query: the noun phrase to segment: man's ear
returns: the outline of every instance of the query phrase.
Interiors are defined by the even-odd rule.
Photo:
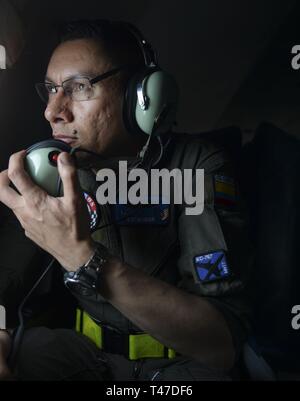
[[[20,18],[17,12],[12,4],[7,0],[2,0],[0,3],[0,68],[3,69],[11,67],[16,62],[20,55],[24,47],[25,42],[24,37],[23,26]]]

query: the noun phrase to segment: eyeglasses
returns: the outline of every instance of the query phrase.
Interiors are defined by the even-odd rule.
[[[70,97],[73,101],[84,101],[88,100],[93,99],[97,96],[99,91],[96,90],[95,84],[119,72],[123,67],[118,67],[107,72],[103,74],[99,75],[92,79],[82,76],[77,77],[66,80],[60,85],[56,85],[53,83],[48,82],[35,84],[35,87],[39,96],[44,102],[48,103],[52,95],[57,93],[59,87],[62,87],[65,95]]]

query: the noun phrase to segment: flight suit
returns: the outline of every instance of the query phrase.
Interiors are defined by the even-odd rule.
[[[185,210],[186,204],[178,205],[171,202],[161,219],[149,220],[149,209],[144,214],[143,209],[149,205],[132,207],[130,218],[117,219],[119,205],[98,205],[100,221],[93,236],[126,263],[142,270],[146,273],[188,292],[203,297],[217,308],[223,315],[230,329],[238,358],[251,326],[251,307],[248,296],[248,286],[253,264],[253,251],[247,235],[247,220],[237,181],[235,177],[235,167],[227,151],[216,143],[207,140],[199,135],[173,134],[165,143],[163,156],[156,168],[203,169],[205,173],[205,189],[204,212],[199,215],[186,215]],[[80,306],[91,318],[105,328],[106,338],[106,348],[99,350],[94,344],[70,331],[62,330],[50,333],[48,329],[34,329],[25,335],[24,342],[20,352],[20,360],[18,370],[21,378],[30,378],[26,358],[30,358],[32,367],[36,359],[38,366],[43,365],[49,377],[58,379],[57,370],[46,364],[52,354],[57,354],[56,359],[60,359],[60,349],[69,349],[73,368],[71,375],[67,368],[62,376],[68,380],[75,376],[80,379],[101,379],[139,380],[150,379],[165,380],[183,380],[220,379],[225,377],[184,356],[176,354],[175,358],[142,358],[142,360],[129,361],[126,349],[122,345],[129,334],[143,332],[99,294],[87,297],[74,294]],[[93,175],[88,171],[81,171],[79,175],[82,189],[95,197],[98,185]],[[85,370],[81,371],[76,361],[84,359]],[[42,338],[42,345],[38,348],[35,342]],[[35,377],[39,378],[42,373],[40,368]],[[30,343],[34,344],[39,353],[34,350]],[[71,351],[73,342],[74,348],[73,354]],[[84,358],[83,353],[90,356]]]

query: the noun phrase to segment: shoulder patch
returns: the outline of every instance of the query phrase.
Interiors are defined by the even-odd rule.
[[[214,182],[215,202],[215,206],[220,207],[231,208],[236,206],[237,202],[237,193],[235,181],[233,177],[217,174],[219,175],[214,175]]]
[[[200,282],[210,282],[218,280],[222,280],[227,278],[231,276],[231,271],[229,267],[225,253],[223,250],[210,251],[212,252],[199,255],[194,257],[194,265],[196,273],[196,276]]]

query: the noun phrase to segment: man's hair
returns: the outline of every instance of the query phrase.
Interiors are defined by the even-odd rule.
[[[94,20],[78,20],[70,22],[60,28],[60,41],[61,43],[72,40],[81,39],[92,39],[97,42],[98,41],[107,56],[112,63],[114,67],[127,66],[127,68],[120,74],[122,87],[124,87],[131,76],[137,71],[145,66],[143,54],[137,39],[130,30],[126,27],[126,23],[117,21],[111,21],[103,19],[98,19]]]

